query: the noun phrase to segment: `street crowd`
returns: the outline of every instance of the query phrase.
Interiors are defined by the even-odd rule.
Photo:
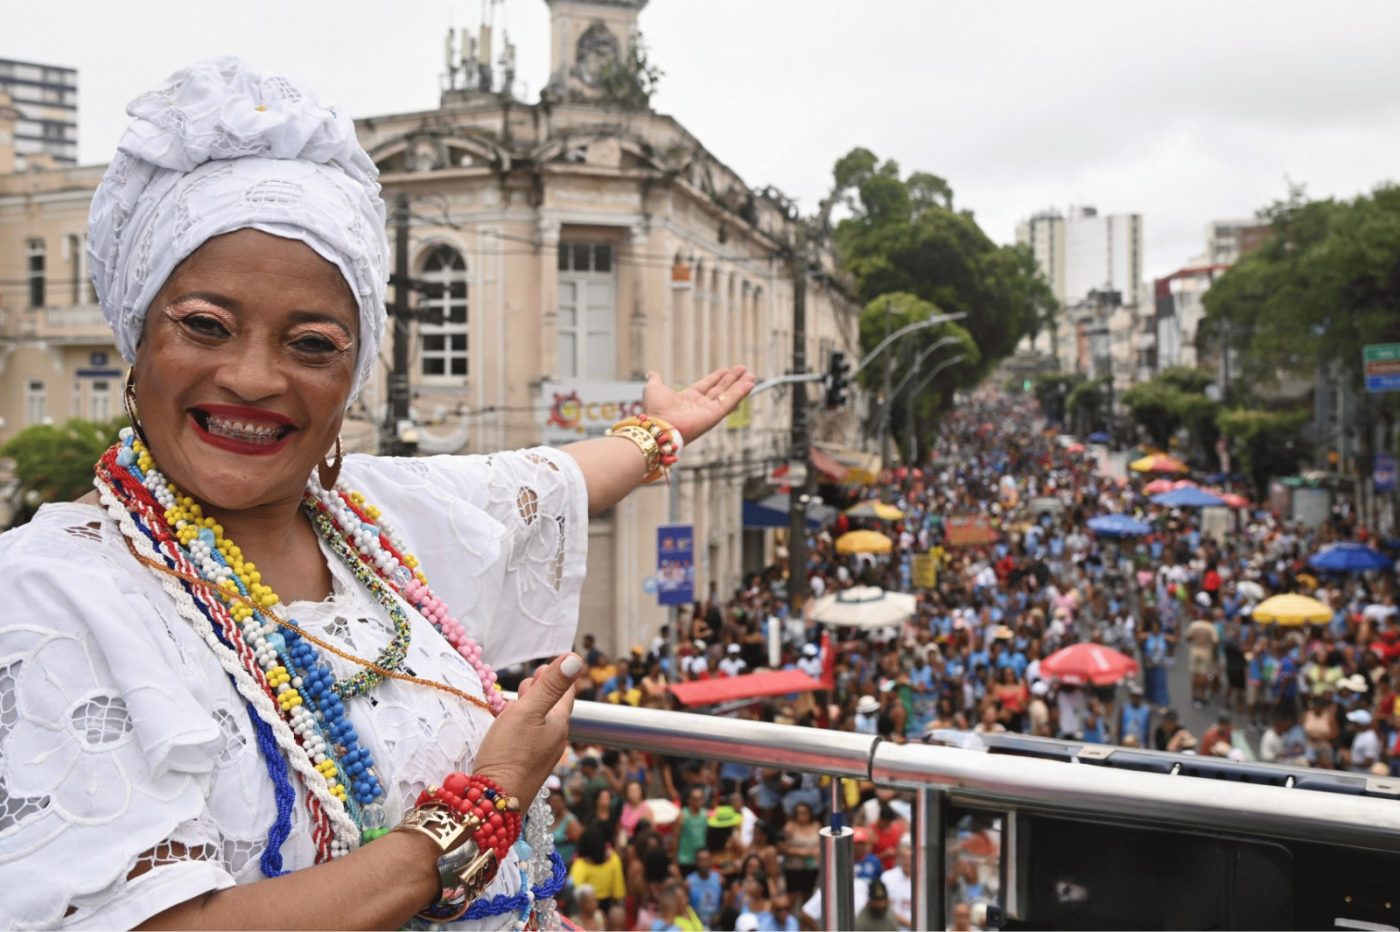
[[[589,664],[577,698],[652,708],[677,708],[669,686],[678,681],[734,676],[770,668],[769,636],[781,640],[780,666],[831,677],[831,688],[752,702],[727,714],[801,726],[875,734],[899,743],[949,735],[1023,734],[1251,761],[1400,776],[1400,622],[1395,609],[1394,570],[1331,576],[1311,570],[1306,559],[1325,543],[1370,538],[1344,495],[1320,527],[1304,527],[1255,506],[1231,510],[1223,533],[1203,525],[1201,512],[1154,505],[1143,488],[1152,474],[1114,480],[1101,467],[1101,452],[1055,435],[1030,397],[985,393],[952,411],[924,462],[886,473],[879,484],[848,492],[847,506],[874,497],[903,513],[893,521],[856,520],[844,515],[809,536],[808,587],[814,597],[862,584],[916,594],[916,613],[902,626],[873,630],[829,629],[812,620],[812,601],[789,613],[784,569],[774,565],[725,597],[715,592],[679,615],[679,630],[610,657],[586,639],[579,650]],[[814,776],[580,746],[571,748],[550,781],[556,841],[572,869],[561,906],[583,929],[814,929],[819,916],[818,835],[833,790]],[[855,829],[857,929],[908,929],[911,917],[909,803],[893,791],[844,780],[836,790]],[[947,928],[978,929],[999,899],[999,822],[966,817],[949,831]],[[1042,666],[1054,652],[1083,641],[1101,644],[1134,658],[1138,671],[1117,685],[1074,684],[1050,675]],[[1268,595],[1294,592],[1314,596],[1332,609],[1329,621],[1295,625],[1256,621],[1252,610]],[[893,540],[888,554],[838,554],[835,540],[864,526]],[[1104,513],[1137,517],[1151,527],[1147,534],[1112,538],[1095,535],[1086,522]],[[950,516],[976,516],[996,540],[954,547],[947,533]],[[1191,694],[1173,694],[1169,669],[1188,664]],[[931,554],[936,576],[915,581],[915,554]],[[1207,717],[1212,724],[1193,730],[1186,721]],[[1225,491],[1242,491],[1217,475]]]

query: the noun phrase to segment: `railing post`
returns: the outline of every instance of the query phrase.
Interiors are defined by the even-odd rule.
[[[945,851],[944,824],[945,792],[941,788],[923,787],[914,791],[912,838],[912,905],[911,929],[941,929],[946,927],[944,898],[945,884],[944,855]]]
[[[830,931],[854,928],[854,899],[853,830],[848,827],[825,827],[820,830],[821,860],[822,927]]]

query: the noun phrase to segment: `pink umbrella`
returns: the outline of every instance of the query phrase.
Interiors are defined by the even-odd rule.
[[[1228,507],[1235,508],[1247,508],[1251,507],[1251,502],[1245,497],[1235,493],[1225,493],[1222,497]]]
[[[1175,486],[1171,480],[1164,478],[1157,478],[1146,484],[1143,489],[1144,493],[1151,495],[1159,494],[1174,490]]]
[[[1171,483],[1171,490],[1176,490],[1184,488],[1199,488],[1199,486],[1194,482],[1188,479],[1180,479]]]
[[[1058,650],[1041,662],[1041,672],[1071,685],[1107,685],[1119,682],[1139,670],[1138,664],[1133,658],[1099,644],[1091,643],[1080,643]]]

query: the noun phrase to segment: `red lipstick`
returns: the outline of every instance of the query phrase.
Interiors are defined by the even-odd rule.
[[[190,420],[196,434],[203,441],[216,448],[241,455],[260,456],[275,454],[284,448],[295,431],[295,427],[291,419],[275,411],[247,406],[231,405],[201,405],[189,409]],[[276,428],[276,440],[260,439],[242,439],[229,435],[221,429],[218,434],[209,430],[208,423],[211,417],[224,421],[231,421],[260,428]]]

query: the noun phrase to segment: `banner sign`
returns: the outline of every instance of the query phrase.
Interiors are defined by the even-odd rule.
[[[594,382],[579,380],[575,381],[547,381],[541,384],[542,442],[548,445],[565,444],[601,435],[618,420],[645,413],[641,402],[645,382]]]
[[[1374,491],[1378,493],[1385,493],[1392,492],[1396,489],[1398,465],[1397,459],[1394,455],[1384,452],[1375,454],[1373,473],[1373,483]]]
[[[1363,349],[1363,363],[1366,392],[1373,393],[1400,391],[1400,343],[1366,345]]]
[[[981,514],[950,515],[945,522],[946,543],[950,546],[980,546],[992,544],[998,539],[997,533],[991,526],[989,516]]]
[[[663,525],[657,528],[657,584],[658,604],[663,606],[691,604],[694,600],[694,552],[693,527],[689,525]]]
[[[934,554],[930,553],[913,554],[912,559],[911,575],[914,586],[921,588],[935,588],[937,584],[937,571]]]

